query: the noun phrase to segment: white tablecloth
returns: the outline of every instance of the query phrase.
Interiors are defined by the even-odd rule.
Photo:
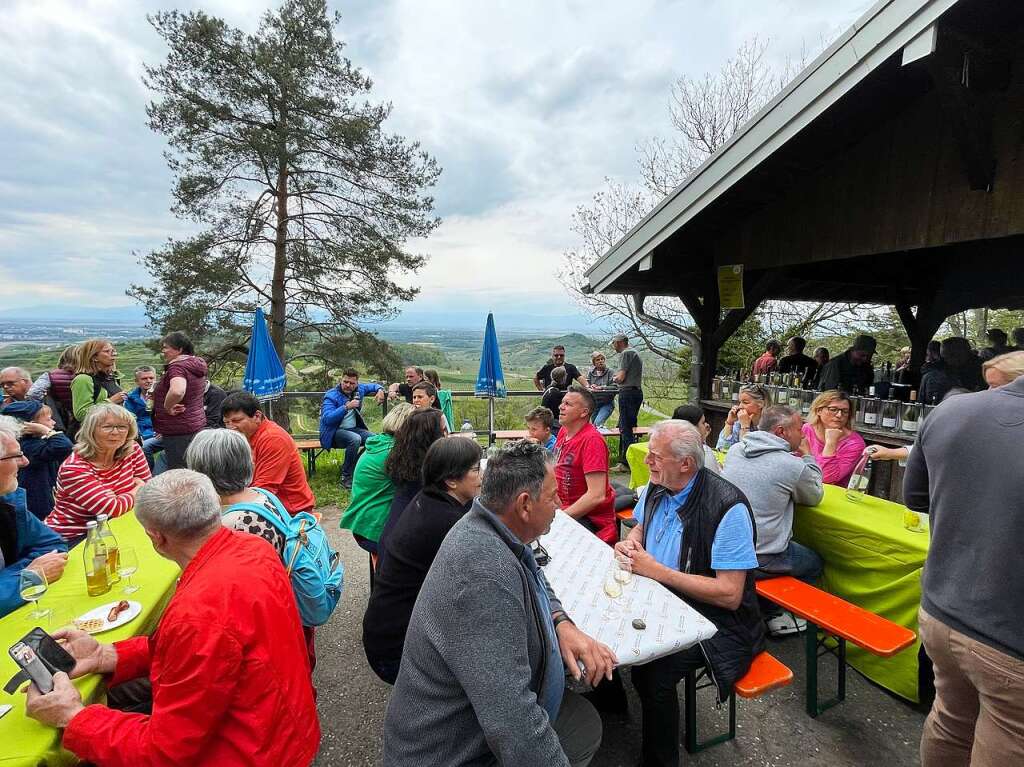
[[[712,636],[716,630],[714,625],[676,595],[654,580],[634,575],[632,582],[624,587],[622,595],[613,601],[604,591],[604,583],[614,561],[613,549],[561,511],[557,511],[549,534],[539,540],[550,556],[550,562],[542,569],[568,614],[581,630],[610,647],[616,655],[620,665],[641,664],[689,647]],[[643,630],[633,628],[632,621],[639,618],[647,625]],[[614,618],[605,617],[609,603],[613,603]]]

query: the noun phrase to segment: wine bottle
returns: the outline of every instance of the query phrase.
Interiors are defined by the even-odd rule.
[[[863,401],[864,409],[864,426],[873,427],[878,425],[880,402],[875,396],[875,389],[872,385],[869,389],[868,397]]]
[[[882,429],[896,429],[899,412],[899,402],[894,399],[887,399],[882,403],[881,420]]]
[[[87,524],[87,536],[83,548],[83,557],[87,590],[88,596],[98,596],[109,592],[111,587],[109,577],[107,553],[104,543],[98,534],[98,523],[94,520],[89,520]]]
[[[917,401],[917,391],[911,390],[909,402],[905,404],[902,411],[901,430],[907,433],[916,433],[921,419],[922,409],[921,405]]]

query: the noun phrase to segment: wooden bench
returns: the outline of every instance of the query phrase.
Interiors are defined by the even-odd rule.
[[[685,676],[685,722],[684,745],[688,753],[693,754],[712,746],[735,738],[736,730],[736,695],[749,699],[758,697],[774,689],[789,685],[793,678],[793,671],[765,650],[756,656],[746,674],[735,683],[732,693],[729,697],[729,731],[702,742],[698,742],[697,725],[697,690],[715,686],[709,677],[706,669],[694,670]]]
[[[318,438],[303,438],[293,438],[297,449],[305,456],[307,467],[307,476],[312,477],[316,470],[316,461],[320,454],[326,452],[321,446]]]
[[[756,588],[758,594],[807,621],[805,640],[805,657],[807,676],[806,711],[813,718],[846,698],[846,642],[850,641],[865,650],[881,657],[889,657],[912,645],[917,637],[914,632],[842,599],[789,576],[757,581]],[[836,698],[819,704],[817,677],[818,658],[825,653],[835,655],[838,661],[838,689]],[[826,643],[830,637],[836,640],[835,650]],[[823,633],[822,639],[818,639],[819,628]]]

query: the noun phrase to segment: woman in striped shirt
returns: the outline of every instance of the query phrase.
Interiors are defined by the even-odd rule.
[[[135,417],[121,406],[102,402],[90,408],[79,432],[73,453],[61,466],[58,473],[54,508],[45,523],[72,545],[84,536],[87,522],[100,514],[106,514],[111,518],[122,515],[134,507],[136,492],[151,476],[142,448],[135,442],[138,433]]]

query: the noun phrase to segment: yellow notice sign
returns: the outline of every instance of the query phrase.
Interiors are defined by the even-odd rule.
[[[743,272],[743,265],[727,265],[718,267],[718,285],[720,304],[721,309],[744,309]]]

